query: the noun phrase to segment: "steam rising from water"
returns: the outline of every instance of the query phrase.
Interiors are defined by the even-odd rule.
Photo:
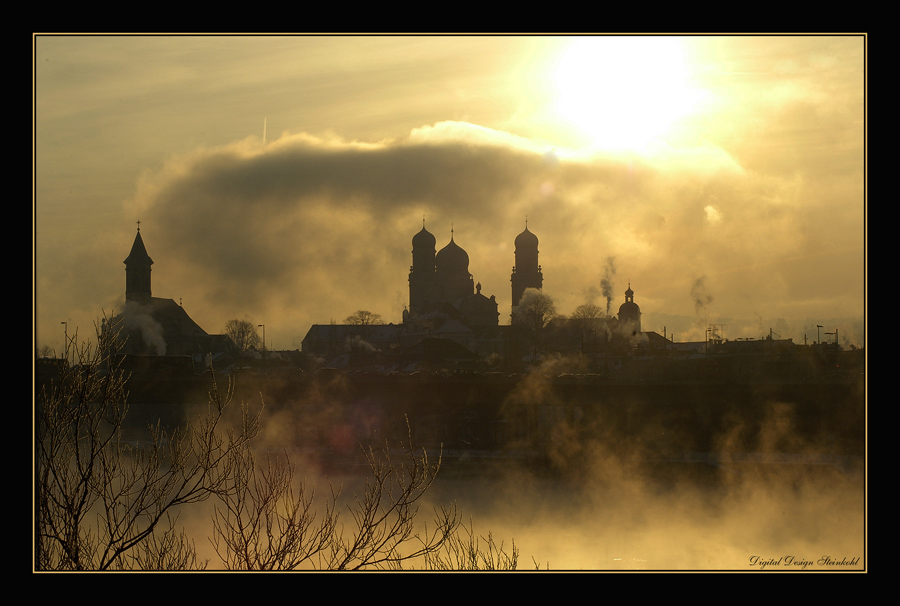
[[[538,465],[528,459],[493,460],[477,465],[444,465],[422,508],[422,521],[430,520],[430,505],[455,501],[464,520],[474,522],[476,533],[519,548],[519,570],[538,566],[552,570],[863,570],[866,563],[866,506],[863,462],[818,444],[806,444],[798,438],[797,422],[786,402],[770,402],[760,422],[752,427],[737,414],[709,452],[679,457],[686,450],[672,438],[673,430],[663,421],[648,421],[626,436],[602,413],[590,421],[576,414],[542,415],[541,441],[549,463]],[[304,443],[304,428],[322,426],[332,433],[334,447],[358,448],[359,429],[372,437],[383,424],[376,407],[360,407],[368,413],[352,430],[341,421],[347,395],[339,378],[333,384],[314,389],[295,403],[268,396],[263,429],[257,446],[261,452]],[[514,406],[561,411],[568,405],[550,385],[559,373],[578,371],[577,361],[556,357],[535,368],[509,396],[504,406],[508,413]],[[293,449],[298,477],[328,493],[327,485],[357,486],[362,476],[326,477],[322,470]],[[198,548],[208,551],[209,520],[196,508],[189,518]],[[748,432],[758,433],[754,452],[740,452]],[[204,552],[214,569],[215,554]],[[854,566],[838,565],[855,560]]]

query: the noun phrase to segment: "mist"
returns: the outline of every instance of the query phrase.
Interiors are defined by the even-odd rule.
[[[550,385],[559,372],[577,371],[577,360],[559,357],[547,360],[522,379],[502,405],[508,419],[515,418],[514,407],[523,407],[542,418],[538,439],[547,456],[539,463],[527,458],[456,459],[454,450],[430,448],[432,463],[442,451],[443,465],[422,506],[420,522],[430,521],[432,507],[455,503],[464,523],[473,525],[476,534],[519,549],[519,570],[582,571],[827,571],[862,570],[866,568],[866,493],[864,457],[845,451],[824,433],[807,432],[791,403],[771,400],[756,412],[736,413],[711,437],[712,452],[692,452],[677,423],[649,416],[624,432],[614,404],[596,395],[596,410],[573,416],[565,410],[573,405]],[[325,440],[338,456],[350,456],[364,445],[359,436],[382,436],[391,421],[373,400],[359,406],[340,381],[315,384],[307,393],[286,392],[271,378],[257,395],[266,400],[262,429],[254,445],[258,458],[287,451],[297,466],[296,480],[318,488],[320,496],[330,494],[330,488],[340,489],[343,498],[350,501],[365,481],[365,473],[326,465],[304,448],[314,428],[327,433]],[[206,538],[210,531],[208,512],[197,508],[184,519],[202,555],[215,570],[217,561]],[[398,405],[415,417],[429,414],[413,401],[399,400]],[[238,397],[252,393],[258,386],[238,383]],[[509,445],[524,453],[535,446],[524,442]],[[367,442],[377,448],[384,444],[377,438]],[[835,563],[856,559],[852,567]],[[261,401],[250,399],[251,409]],[[725,406],[725,401],[706,404]]]

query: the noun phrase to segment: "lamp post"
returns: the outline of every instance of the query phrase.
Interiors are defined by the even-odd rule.
[[[824,326],[820,325],[817,325],[817,344],[820,344],[820,329]]]
[[[266,346],[265,327],[264,323],[257,326],[263,329],[262,358],[264,375],[266,370],[265,366],[266,356],[265,357],[266,351]]]
[[[61,324],[64,325],[64,359],[68,360],[67,359],[68,355],[68,349],[67,326],[67,322],[62,320]]]

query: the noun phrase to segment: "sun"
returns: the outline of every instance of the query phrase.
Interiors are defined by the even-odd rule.
[[[691,86],[690,73],[681,39],[676,37],[654,36],[591,36],[575,38],[563,52],[554,72],[556,97],[555,113],[584,145],[605,150],[642,150],[655,141],[663,140],[675,123],[693,111],[701,98],[701,93]]]

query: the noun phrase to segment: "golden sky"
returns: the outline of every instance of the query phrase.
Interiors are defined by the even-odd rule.
[[[514,237],[526,226],[539,237],[545,290],[565,315],[584,302],[608,304],[602,280],[612,284],[611,311],[615,313],[630,282],[643,313],[643,329],[674,334],[676,340],[703,339],[708,324],[723,324],[726,338],[762,337],[770,332],[797,342],[837,328],[844,343],[864,344],[865,280],[865,36],[351,36],[34,36],[34,229],[35,345],[62,348],[64,321],[87,336],[102,311],[122,310],[125,265],[138,222],[153,261],[153,295],[180,301],[194,320],[212,334],[234,317],[265,325],[270,347],[296,350],[311,324],[341,320],[361,308],[398,323],[407,300],[412,237],[425,222],[442,248],[451,237],[470,254],[470,271],[486,295],[497,295],[503,324],[508,322]]]

